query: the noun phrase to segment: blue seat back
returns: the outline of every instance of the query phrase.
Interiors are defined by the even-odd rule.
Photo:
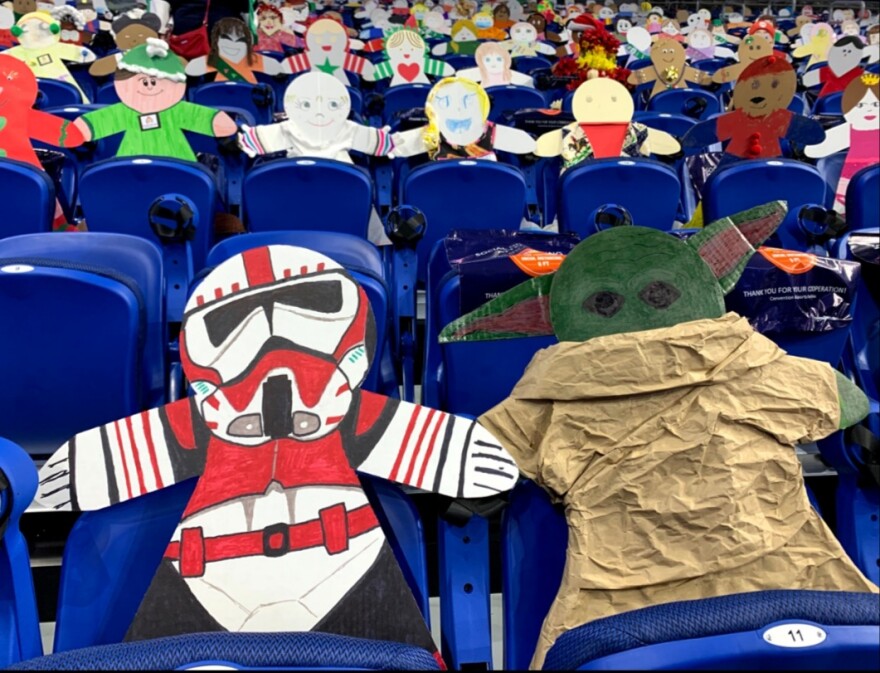
[[[710,58],[708,59],[702,59],[693,63],[692,66],[697,69],[705,72],[714,73],[718,70],[731,64],[733,61],[727,58]]]
[[[391,124],[396,112],[403,112],[415,108],[423,108],[428,94],[431,89],[431,84],[407,84],[390,87],[383,94],[384,105],[382,116],[384,124]]]
[[[76,433],[165,402],[165,345],[167,340],[163,299],[164,276],[161,254],[153,244],[131,236],[95,233],[57,234],[46,233],[0,240],[0,304],[4,318],[17,327],[0,333],[2,367],[9,381],[28,380],[29,386],[7,386],[0,390],[0,399],[7,411],[0,422],[0,435],[8,437],[35,454],[49,454]]]
[[[8,440],[0,437],[0,474],[7,483],[6,488],[0,488],[0,526],[5,525],[6,529],[0,535],[0,667],[4,668],[18,661],[31,658],[43,654],[36,600],[27,543],[19,528],[20,518],[30,504],[36,491],[38,478],[36,469],[30,456],[20,447]]]
[[[721,112],[721,106],[717,97],[711,92],[698,89],[672,89],[658,94],[650,99],[646,109],[650,111],[682,115],[689,118],[700,120],[704,120],[713,115]]]
[[[209,107],[220,109],[244,110],[251,115],[256,124],[268,124],[273,121],[275,106],[275,94],[271,86],[264,84],[256,85],[244,82],[234,82],[229,81],[204,84],[193,89],[190,93],[190,100],[195,103]]]
[[[513,85],[506,85],[486,88],[486,93],[490,95],[491,105],[489,117],[489,121],[497,121],[507,112],[533,108],[541,109],[547,106],[544,97],[538,90],[529,87]]]
[[[817,98],[813,105],[812,112],[816,115],[842,115],[842,98],[843,92],[836,92]]]
[[[214,176],[204,167],[195,163],[174,159],[146,157],[126,157],[106,160],[95,164],[84,172],[80,181],[79,195],[89,230],[130,234],[156,242],[161,242],[150,226],[149,210],[158,197],[173,195],[182,197],[193,208],[195,231],[188,245],[191,252],[194,270],[201,270],[214,239],[214,217],[218,200],[218,193]]]
[[[95,98],[95,103],[103,105],[108,105],[120,102],[119,96],[116,91],[114,82],[111,81],[99,86]]]
[[[697,123],[697,120],[681,114],[665,112],[651,111],[636,111],[633,116],[633,121],[641,123],[652,128],[666,132],[680,139]]]
[[[586,161],[568,170],[561,176],[557,189],[559,225],[561,231],[574,231],[583,238],[596,232],[595,213],[601,206],[613,204],[624,208],[631,213],[633,224],[663,230],[671,229],[675,221],[681,193],[681,183],[676,173],[671,167],[650,159],[638,158],[610,158]]]
[[[47,232],[51,230],[56,201],[54,184],[46,172],[29,164],[9,159],[0,159],[0,197],[4,201],[3,223],[0,229],[0,238],[26,233]]]
[[[847,188],[846,195],[846,219],[850,230],[864,229],[876,225],[880,220],[880,165],[874,165],[862,169],[853,176]]]
[[[553,63],[545,57],[537,56],[521,56],[512,58],[512,68],[517,71],[529,75],[532,71],[542,69],[548,69],[552,67]]]
[[[372,183],[370,177],[362,168],[330,159],[310,158],[286,158],[266,162],[250,170],[245,177],[243,187],[243,209],[245,223],[251,232],[294,230],[327,230],[366,238],[372,206]],[[289,214],[279,207],[279,200],[294,206]]]
[[[39,109],[44,109],[50,107],[81,104],[84,102],[80,90],[71,83],[54,79],[42,78],[38,78],[38,89],[45,95],[39,99],[42,103]]]
[[[798,224],[799,212],[804,205],[813,204],[827,206],[830,202],[824,178],[813,166],[790,159],[760,159],[740,161],[715,171],[708,180],[703,195],[704,219],[707,223],[774,200],[786,201],[789,209],[786,218],[768,244],[794,250],[806,250],[808,246],[806,235]]]
[[[380,378],[383,350],[389,347],[388,341],[393,311],[393,301],[383,261],[377,248],[363,238],[348,234],[324,231],[273,231],[247,234],[227,238],[213,247],[208,257],[207,267],[216,266],[227,259],[248,249],[269,245],[289,245],[311,249],[327,256],[346,268],[364,289],[370,302],[376,324],[376,350],[370,370],[363,384],[364,389],[381,393]]]
[[[475,57],[461,54],[456,54],[447,54],[443,60],[457,71],[475,67],[477,67]]]
[[[401,185],[400,203],[410,205],[420,209],[426,217],[426,234],[419,244],[419,280],[425,280],[428,257],[436,242],[443,239],[452,229],[519,229],[525,213],[527,189],[524,176],[517,168],[486,160],[448,160],[434,162],[419,167],[409,173]],[[452,209],[451,197],[459,205]]]

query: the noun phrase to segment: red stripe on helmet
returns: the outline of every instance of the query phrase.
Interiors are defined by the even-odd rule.
[[[245,251],[242,255],[249,287],[253,287],[271,283],[275,280],[274,277],[270,255],[268,247],[261,247]]]

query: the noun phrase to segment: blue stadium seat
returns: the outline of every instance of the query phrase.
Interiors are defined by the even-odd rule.
[[[454,54],[448,54],[442,59],[448,64],[457,71],[477,67],[474,55],[472,56],[452,53]]]
[[[361,639],[321,633],[204,633],[92,647],[51,655],[18,664],[13,670],[196,670],[200,667],[218,670],[439,670],[438,662],[424,649],[399,643]]]
[[[40,102],[39,109],[68,105],[75,105],[83,103],[83,99],[79,89],[71,83],[53,79],[42,78],[38,78],[38,89],[46,96],[38,99]]]
[[[213,267],[232,256],[248,249],[269,245],[291,245],[314,250],[331,258],[346,268],[366,291],[376,322],[376,338],[377,348],[371,368],[363,385],[365,389],[397,397],[389,339],[391,323],[394,317],[394,296],[392,283],[379,250],[371,243],[362,237],[328,231],[304,231],[273,231],[240,235],[228,238],[214,246],[208,256],[207,267]],[[388,370],[389,364],[391,368],[390,376]]]
[[[686,116],[682,114],[652,111],[636,111],[633,116],[633,121],[642,123],[652,128],[664,131],[680,139],[697,123],[697,120]],[[694,152],[702,151],[698,149]]]
[[[0,158],[0,194],[4,203],[3,224],[0,234],[0,238],[26,233],[47,232],[51,230],[56,205],[55,187],[52,180],[45,171],[23,162]]]
[[[207,253],[214,241],[214,219],[219,199],[215,178],[207,169],[196,163],[167,158],[127,157],[98,162],[86,170],[81,177],[79,190],[80,200],[89,230],[130,234],[161,243],[168,282],[166,293],[168,320],[174,322],[181,321],[189,279],[204,266]],[[157,204],[164,208],[173,207],[179,211],[181,231],[174,232],[174,223],[162,222],[154,216],[152,224],[150,210]],[[186,210],[191,211],[191,217],[186,217]]]
[[[20,518],[30,504],[36,491],[38,476],[32,459],[20,446],[0,437],[0,667],[4,668],[16,662],[41,655],[43,651],[39,626],[39,619],[27,543],[19,528]]]
[[[546,107],[546,102],[543,95],[534,88],[514,85],[488,87],[485,92],[490,96],[491,104],[489,121],[498,121],[507,112],[533,108],[541,109]]]
[[[810,111],[807,101],[802,94],[795,94],[792,99],[791,103],[788,105],[788,109],[798,115],[809,115]]]
[[[812,113],[815,115],[842,115],[842,92],[836,92],[817,98],[812,107]]]
[[[542,69],[548,69],[552,67],[553,62],[541,56],[520,56],[512,59],[512,68],[517,71],[529,75],[532,71]]]
[[[711,58],[707,59],[702,59],[691,64],[693,67],[699,70],[713,74],[718,70],[735,62],[734,60],[727,58]]]
[[[253,168],[246,174],[243,187],[243,206],[244,220],[249,230],[254,232],[296,230],[323,230],[352,234],[366,239],[372,206],[372,182],[367,172],[359,167],[330,159],[310,158],[285,158],[268,161]]]
[[[615,205],[626,209],[631,214],[633,224],[664,230],[671,229],[675,221],[681,193],[681,183],[674,169],[669,166],[650,159],[640,158],[609,158],[584,162],[566,171],[559,179],[557,189],[559,230],[577,232],[582,238],[598,231],[595,222],[596,211],[602,206]]]
[[[108,105],[120,102],[119,96],[116,91],[115,86],[113,81],[110,81],[98,87],[94,103],[102,105]]]
[[[452,229],[519,229],[526,211],[527,186],[521,171],[513,167],[486,160],[445,160],[420,166],[408,174],[401,184],[399,203],[413,206],[421,210],[426,219],[426,233],[418,247],[418,275],[420,282],[425,280],[428,257],[435,243],[443,239]],[[450,195],[454,195],[454,204],[450,202]]]
[[[831,202],[824,178],[813,166],[791,159],[759,159],[739,161],[717,170],[710,176],[703,193],[703,205],[704,221],[709,222],[775,200],[786,201],[789,209],[786,218],[768,244],[789,249],[805,251],[808,246],[806,235],[798,223],[799,212],[804,205],[829,206]]]
[[[880,165],[873,165],[858,171],[851,180],[846,193],[846,220],[850,230],[862,229],[876,225],[880,220]]]
[[[0,389],[0,400],[7,411],[0,420],[0,433],[37,455],[48,455],[76,433],[166,402],[165,350],[167,341],[163,296],[164,276],[160,250],[149,241],[119,234],[85,233],[44,233],[0,239],[0,313],[17,328],[0,331],[0,360],[7,381],[30,380],[28,387],[7,385]]]
[[[394,120],[395,114],[416,108],[424,108],[426,98],[431,88],[431,84],[407,84],[387,88],[383,95],[384,105],[382,114],[383,124],[391,124]]]
[[[690,118],[700,120],[707,120],[710,116],[721,112],[721,106],[718,99],[712,92],[699,89],[672,89],[658,94],[650,99],[647,106],[647,111],[662,112],[681,115]]]
[[[271,86],[267,84],[259,84],[255,85],[243,82],[232,82],[228,81],[204,84],[191,90],[189,97],[192,102],[214,108],[235,111],[246,111],[252,119],[251,124],[269,124],[274,120],[275,100],[275,94]]]
[[[347,88],[350,98],[352,112],[358,115],[363,115],[364,108],[363,93],[358,89],[348,86]]]

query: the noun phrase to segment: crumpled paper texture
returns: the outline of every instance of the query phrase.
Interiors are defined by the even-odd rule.
[[[850,560],[809,502],[793,444],[821,439],[837,430],[841,414],[834,371],[825,363],[787,355],[735,313],[720,318],[692,321],[668,328],[599,337],[582,343],[564,342],[538,352],[508,399],[480,417],[480,423],[505,445],[522,471],[564,504],[570,533],[563,583],[544,625],[532,666],[539,669],[548,648],[561,633],[598,618],[660,603],[769,589],[877,591]]]

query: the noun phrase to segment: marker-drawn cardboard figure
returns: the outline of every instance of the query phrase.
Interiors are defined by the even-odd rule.
[[[576,122],[538,137],[535,155],[543,157],[562,156],[563,171],[586,160],[620,156],[672,155],[680,151],[679,143],[669,134],[632,121],[634,103],[626,87],[614,80],[607,78],[597,78],[583,82],[574,92],[572,109]]]
[[[514,457],[520,470],[564,505],[569,532],[565,575],[543,626],[530,669],[539,671],[549,648],[563,632],[593,620],[657,604],[773,589],[800,589],[878,592],[856,567],[809,501],[794,444],[818,440],[860,421],[869,411],[864,393],[826,363],[790,356],[734,313],[725,313],[724,295],[732,289],[755,249],[784,220],[786,205],[775,202],[713,223],[685,242],[658,230],[635,226],[615,227],[590,236],[570,252],[554,274],[533,278],[447,326],[440,335],[441,343],[555,333],[560,342],[537,353],[509,397],[479,419]]]
[[[860,77],[849,83],[844,91],[842,99],[842,110],[845,122],[827,130],[825,140],[819,144],[807,146],[805,150],[806,156],[814,158],[824,157],[844,150],[848,150],[836,191],[834,210],[845,216],[845,200],[847,188],[852,177],[861,169],[880,162],[880,76],[872,73],[863,73]]]
[[[686,60],[686,52],[684,46],[675,40],[668,38],[662,38],[653,45],[650,53],[651,65],[632,71],[628,79],[628,83],[636,85],[654,82],[650,97],[667,90],[674,89],[686,88],[688,82],[699,84],[707,84],[711,79],[711,75],[687,65]]]
[[[251,249],[220,264],[200,284],[186,305],[180,337],[181,360],[195,396],[78,434],[49,459],[40,475],[39,502],[56,510],[95,510],[197,477],[196,487],[125,638],[129,641],[203,631],[318,631],[407,643],[437,652],[355,470],[457,498],[495,495],[512,487],[519,475],[506,451],[474,421],[361,390],[375,350],[375,324],[365,292],[335,261],[312,251],[285,245]]]
[[[806,68],[809,69],[817,64],[827,62],[827,55],[836,38],[833,28],[827,23],[806,24],[801,31],[801,44],[792,51],[793,58],[800,58],[809,57]]]
[[[716,45],[721,46],[734,45],[738,45],[741,43],[741,39],[736,36],[728,34],[725,29],[723,22],[720,20],[714,20],[712,23],[711,29]]]
[[[12,34],[11,30],[15,23],[15,16],[13,11],[0,5],[0,48],[6,49],[15,45],[17,40]]]
[[[690,32],[687,37],[687,45],[686,53],[690,62],[693,63],[712,58],[735,58],[736,56],[734,52],[728,48],[716,45],[713,36],[708,30],[701,28],[697,28]]]
[[[877,63],[880,59],[880,24],[874,24],[868,28],[866,33],[867,43],[863,51],[863,56],[869,64]]]
[[[679,23],[675,19],[669,18],[664,18],[661,23],[661,30],[652,36],[652,41],[654,42],[664,37],[669,38],[681,43],[685,42],[685,38],[681,31]]]
[[[704,15],[695,12],[688,15],[686,19],[686,25],[681,28],[681,33],[685,35],[689,35],[695,30],[700,29],[708,31],[710,28],[711,16],[707,19]]]
[[[77,45],[87,45],[91,43],[94,38],[95,34],[86,29],[86,20],[83,14],[74,7],[67,5],[63,5],[52,9],[51,16],[60,23],[61,29],[59,35],[61,43]]]
[[[508,32],[499,28],[494,25],[494,19],[492,13],[488,11],[479,11],[471,17],[474,24],[477,28],[477,37],[481,40],[491,40],[498,41],[505,40],[508,36]]]
[[[89,63],[95,60],[95,54],[85,46],[62,43],[60,39],[61,26],[50,14],[43,12],[31,12],[21,17],[11,31],[20,43],[3,53],[25,62],[38,78],[55,79],[73,85],[81,94],[84,102],[89,102],[86,96],[63,62]]]
[[[310,25],[305,34],[306,48],[304,52],[288,58],[284,63],[284,71],[292,74],[307,71],[320,71],[334,76],[344,84],[351,84],[345,72],[356,74],[369,81],[373,81],[373,64],[364,58],[351,53],[350,49],[360,49],[363,45],[362,41],[350,39],[343,25],[333,19],[319,18]]]
[[[75,123],[86,140],[97,140],[122,133],[123,137],[117,152],[118,157],[143,155],[195,161],[196,157],[185,136],[184,130],[214,137],[230,136],[238,130],[235,123],[225,112],[185,101],[186,78],[183,63],[164,41],[149,37],[147,43],[130,49],[119,62],[115,78],[115,88],[121,102],[84,114]]]
[[[457,72],[457,76],[477,82],[485,88],[495,86],[514,85],[534,87],[533,79],[529,76],[511,69],[511,56],[509,51],[498,43],[492,42],[481,43],[474,56],[478,67],[465,69]]]
[[[112,74],[116,71],[118,63],[124,53],[137,46],[145,44],[149,38],[158,39],[161,21],[157,15],[150,13],[145,13],[136,19],[124,14],[118,17],[112,22],[112,28],[117,46],[121,53],[112,54],[96,60],[89,68],[89,73],[96,77],[104,76]]]
[[[304,39],[290,28],[284,25],[283,14],[280,9],[272,5],[260,3],[255,11],[257,26],[257,39],[256,50],[261,51],[284,53],[285,47],[296,48],[302,48],[306,45]]]
[[[215,23],[211,33],[209,55],[195,58],[186,65],[186,74],[190,76],[200,76],[209,73],[216,73],[215,81],[221,82],[225,81],[257,83],[255,72],[262,72],[268,75],[277,75],[282,73],[282,64],[270,57],[254,52],[253,34],[245,22],[235,18],[224,18]]]
[[[390,87],[397,86],[402,84],[429,83],[428,76],[450,76],[456,71],[448,64],[430,57],[425,41],[417,31],[409,28],[393,27],[386,32],[384,40],[384,50],[386,59],[375,66],[373,79],[391,78]]]
[[[683,137],[682,146],[686,148],[704,147],[720,142],[727,142],[722,162],[743,159],[774,158],[782,155],[780,139],[788,139],[802,145],[817,144],[825,138],[823,127],[814,120],[794,113],[787,109],[796,92],[797,76],[792,66],[784,59],[771,55],[754,62],[747,67],[739,78],[733,92],[732,111],[696,124]]]
[[[496,160],[496,150],[519,154],[534,152],[536,142],[529,134],[521,130],[488,122],[490,102],[484,89],[472,80],[456,77],[441,79],[431,90],[426,101],[425,112],[429,122],[426,127],[393,134],[394,152],[396,156],[408,157],[427,152],[431,160],[460,159],[475,159]]]
[[[481,43],[477,36],[478,30],[475,24],[471,20],[465,19],[460,19],[452,25],[450,33],[451,38],[448,42],[444,42],[434,46],[431,52],[433,55],[442,56],[448,53],[471,56],[475,54],[477,49]]]
[[[639,60],[649,59],[652,45],[652,37],[645,28],[638,26],[634,26],[627,30],[625,41],[621,45],[617,52],[619,56],[628,55],[627,67],[633,62]]]
[[[854,20],[845,20],[840,27],[840,36],[850,36],[859,37],[861,34],[861,28],[858,21]]]
[[[845,36],[836,41],[829,51],[827,65],[804,73],[801,80],[804,86],[809,87],[822,85],[817,97],[821,98],[830,94],[844,91],[850,82],[860,77],[865,71],[860,65],[863,55],[864,45],[859,37]]]
[[[738,63],[718,69],[712,77],[711,81],[718,84],[722,84],[737,81],[746,68],[754,62],[773,54],[772,44],[768,41],[751,35],[741,41],[737,50]]]
[[[252,157],[264,154],[285,151],[288,157],[317,157],[352,163],[348,152],[352,150],[376,156],[388,156],[393,148],[387,129],[379,129],[358,124],[348,119],[351,109],[350,95],[346,87],[334,77],[321,72],[310,72],[297,77],[287,86],[283,104],[288,120],[277,123],[252,127],[245,125],[239,135],[239,143],[244,152]]]
[[[563,46],[555,47],[538,40],[538,34],[536,28],[530,22],[520,22],[513,25],[510,30],[510,39],[502,41],[502,45],[508,48],[513,58],[524,56],[536,56],[540,54],[552,56],[562,56],[576,53],[576,45],[572,41]]]
[[[510,10],[507,4],[503,2],[499,2],[493,9],[494,26],[499,29],[507,31],[516,22],[511,19]]]

